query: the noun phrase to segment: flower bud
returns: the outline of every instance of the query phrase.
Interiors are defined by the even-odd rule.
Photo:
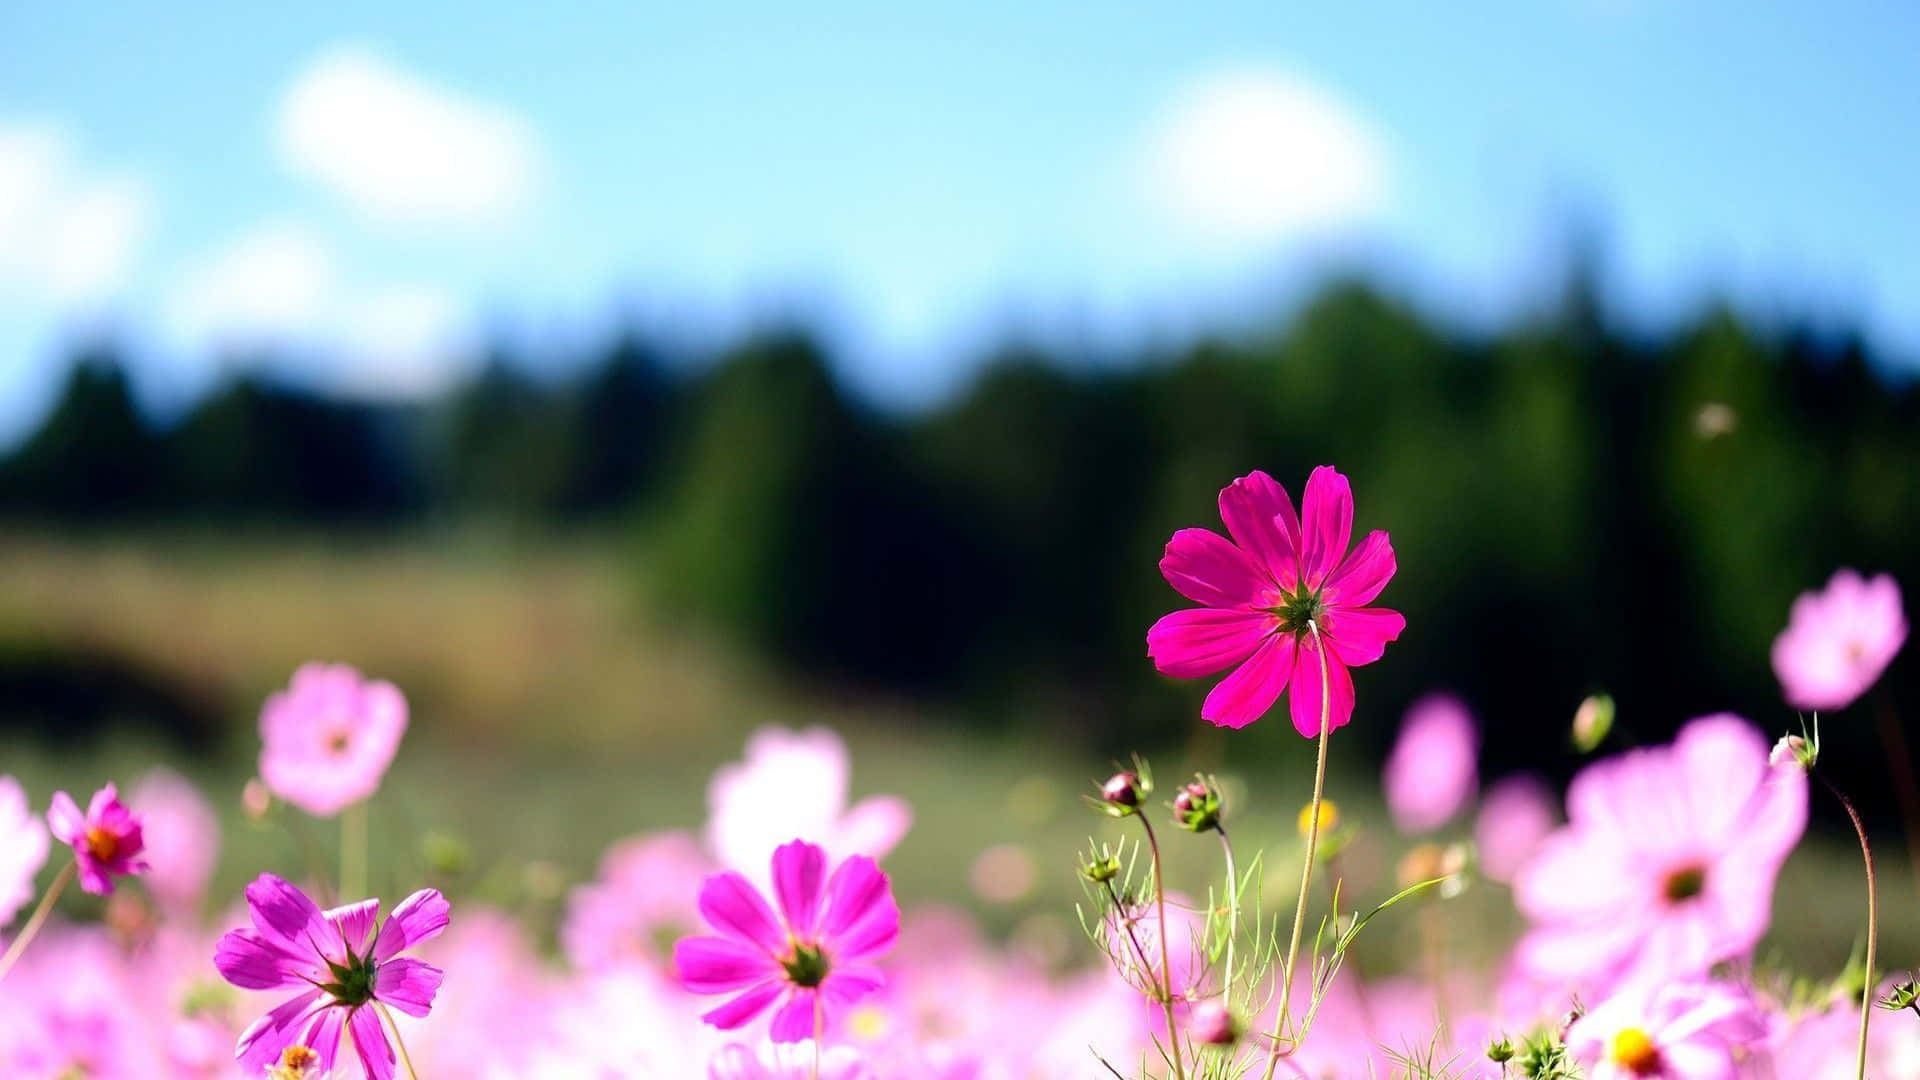
[[[1910,976],[1907,980],[1897,983],[1891,987],[1888,993],[1877,1002],[1879,1007],[1892,1011],[1912,1009],[1920,1016],[1920,976]]]
[[[1486,1057],[1494,1063],[1503,1065],[1514,1058],[1517,1052],[1511,1041],[1504,1036],[1490,1043],[1486,1051]]]
[[[1119,875],[1122,867],[1118,853],[1103,846],[1098,852],[1081,857],[1080,873],[1089,880],[1097,884],[1109,882]]]
[[[1240,1024],[1229,1009],[1218,999],[1209,999],[1194,1007],[1189,1024],[1189,1033],[1193,1041],[1201,1045],[1223,1047],[1229,1047],[1237,1042],[1241,1034]]]
[[[272,796],[262,781],[257,778],[248,779],[243,788],[241,801],[243,812],[248,819],[257,822],[264,820],[270,811],[272,804]]]
[[[1143,796],[1138,775],[1129,771],[1121,771],[1109,778],[1102,786],[1102,798],[1108,805],[1130,809],[1138,807]]]
[[[1610,732],[1615,716],[1615,707],[1612,697],[1603,694],[1586,697],[1577,710],[1572,724],[1572,742],[1580,753],[1590,753],[1602,743]]]
[[[1799,735],[1789,734],[1781,738],[1770,751],[1769,764],[1776,767],[1786,764],[1793,764],[1803,769],[1812,769],[1817,762],[1818,752],[1818,742]]]
[[[1216,786],[1204,777],[1197,777],[1194,781],[1183,786],[1175,796],[1173,806],[1176,820],[1182,827],[1197,833],[1219,828],[1221,812],[1221,799]]]

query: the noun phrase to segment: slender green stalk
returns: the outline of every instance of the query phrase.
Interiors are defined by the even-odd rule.
[[[1185,1075],[1180,1047],[1180,1036],[1175,1019],[1171,978],[1171,961],[1172,943],[1168,933],[1161,853],[1151,823],[1145,813],[1135,813],[1146,834],[1151,856],[1155,897],[1158,913],[1162,984],[1162,1001],[1171,1055],[1176,1080],[1184,1080]]]
[[[1228,932],[1225,951],[1225,976],[1223,980],[1222,1005],[1230,1010],[1233,985],[1235,978],[1235,941],[1238,931],[1239,883],[1233,850],[1224,823],[1216,823],[1215,828],[1219,835],[1225,864],[1228,894]]]
[[[1322,704],[1315,777],[1310,812],[1306,849],[1292,930],[1286,960],[1281,972],[1282,984],[1278,1009],[1270,1039],[1271,1047],[1262,1080],[1272,1080],[1281,1054],[1281,1037],[1288,1018],[1292,985],[1316,856],[1330,733],[1330,697],[1324,648],[1316,624],[1310,622],[1309,627],[1319,664]]]
[[[1868,908],[1866,949],[1857,1055],[1857,1080],[1866,1080],[1869,1030],[1875,985],[1874,974],[1877,944],[1877,903],[1875,869],[1866,829],[1851,800],[1835,785],[1822,774],[1816,773],[1846,811],[1856,832],[1861,848],[1866,875]]]
[[[812,1057],[810,1071],[810,1080],[819,1080],[822,1061],[822,1043],[824,1039],[824,1012],[819,993],[814,993],[813,1000],[814,1026],[812,1044]]]
[[[49,916],[56,901],[75,876],[77,863],[70,861],[51,884],[28,920],[0,960],[0,980],[3,980],[41,928]]]
[[[373,1004],[379,1016],[384,1022],[391,1033],[401,1062],[409,1080],[419,1080],[418,1074],[413,1064],[397,1024],[384,1004],[375,1000]]]
[[[341,903],[350,903],[367,895],[368,822],[366,804],[362,801],[346,808],[341,815],[342,832],[340,853],[341,863]]]

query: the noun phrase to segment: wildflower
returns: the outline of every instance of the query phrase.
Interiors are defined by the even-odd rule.
[[[48,834],[38,818],[31,811],[24,791],[11,776],[0,776],[0,927],[7,925],[20,908],[32,897],[35,876],[45,862],[49,845]]]
[[[144,882],[147,890],[164,906],[175,913],[192,912],[200,902],[217,861],[220,841],[219,823],[211,807],[189,781],[164,767],[149,771],[129,798],[131,805],[138,808],[143,822],[146,853],[153,865]]]
[[[94,794],[84,816],[69,794],[63,791],[55,793],[46,819],[53,836],[72,847],[81,886],[85,891],[96,895],[110,895],[114,890],[113,877],[144,873],[149,865],[141,858],[144,848],[142,818],[131,811],[119,800],[115,784],[109,783]]]
[[[1175,795],[1173,806],[1176,822],[1184,828],[1194,832],[1208,831],[1219,827],[1221,816],[1221,799],[1218,786],[1205,777],[1199,777],[1183,786]]]
[[[1349,668],[1374,662],[1405,627],[1400,613],[1367,605],[1380,593],[1397,568],[1387,533],[1375,530],[1349,553],[1354,505],[1347,479],[1331,467],[1316,468],[1306,485],[1300,518],[1283,488],[1263,471],[1240,478],[1219,493],[1219,510],[1232,541],[1206,529],[1182,529],[1169,540],[1159,568],[1170,585],[1200,606],[1163,616],[1147,633],[1148,653],[1161,673],[1178,678],[1197,678],[1235,667],[1207,696],[1201,716],[1218,726],[1245,727],[1267,712],[1291,682],[1290,711],[1297,731],[1309,738],[1319,735],[1322,722],[1322,650],[1325,662],[1328,729],[1339,728],[1350,720],[1354,698]]]
[[[250,991],[295,988],[300,991],[251,1025],[239,1038],[235,1056],[251,1074],[285,1062],[288,1048],[305,1047],[317,1055],[317,1072],[326,1073],[334,1067],[343,1033],[350,1036],[357,1056],[370,1080],[391,1080],[397,1059],[381,1020],[380,1008],[388,1005],[414,1018],[428,1016],[444,976],[439,967],[399,954],[439,935],[449,923],[449,905],[436,889],[419,890],[402,901],[381,924],[378,899],[370,899],[324,911],[296,886],[271,874],[262,874],[245,891],[253,927],[229,932],[218,943],[214,965],[228,982]]]
[[[690,835],[674,832],[619,841],[603,856],[596,881],[571,890],[559,934],[562,950],[577,970],[600,972],[627,966],[660,967],[668,959],[673,941],[698,925],[698,913],[692,899],[701,881],[713,868]]]
[[[1767,1026],[1753,1000],[1744,993],[1718,983],[1681,983],[1627,990],[1600,1004],[1573,1025],[1567,1035],[1567,1047],[1575,1059],[1590,1066],[1589,1080],[1720,1080],[1735,1076],[1739,1056],[1763,1039]]]
[[[1478,734],[1473,717],[1458,699],[1442,693],[1421,698],[1410,707],[1383,771],[1383,785],[1390,812],[1401,832],[1412,834],[1430,832],[1447,823],[1470,801],[1478,783],[1477,764]]]
[[[1788,704],[1797,708],[1829,711],[1846,707],[1872,686],[1903,645],[1908,629],[1896,580],[1884,573],[1866,581],[1849,568],[1836,571],[1824,591],[1803,593],[1793,603],[1789,624],[1774,641],[1770,658]]]
[[[296,670],[288,688],[269,697],[259,717],[263,744],[259,762],[261,778],[271,792],[314,816],[329,817],[374,795],[395,755],[408,723],[407,701],[392,683],[366,680],[351,666],[310,663]]]
[[[1491,786],[1483,796],[1475,824],[1474,837],[1481,872],[1491,881],[1508,883],[1558,824],[1554,795],[1542,780],[1533,775],[1517,775],[1504,778]]]
[[[1685,978],[1702,974],[1713,964],[1749,953],[1769,924],[1773,879],[1805,827],[1808,783],[1804,771],[1770,768],[1766,742],[1746,721],[1725,714],[1692,721],[1669,746],[1631,751],[1595,762],[1575,777],[1567,796],[1569,824],[1554,833],[1514,880],[1515,903],[1534,926],[1520,944],[1521,963],[1537,976],[1590,980],[1602,989],[1622,980]]]
[[[742,1027],[778,1003],[769,1034],[775,1042],[789,1043],[819,1036],[832,1010],[843,1008],[884,985],[884,976],[869,960],[893,946],[901,921],[887,878],[870,857],[851,856],[826,877],[827,855],[819,846],[796,839],[774,851],[771,863],[778,917],[744,876],[731,871],[709,876],[701,890],[699,904],[702,915],[721,936],[697,936],[678,942],[673,959],[683,985],[694,993],[736,995],[702,1016],[706,1022],[725,1031]]]
[[[848,806],[851,764],[845,744],[835,732],[821,726],[797,732],[769,726],[754,733],[747,741],[744,761],[726,764],[715,772],[708,787],[708,823],[705,836],[708,849],[721,866],[743,873],[764,892],[772,883],[763,877],[774,849],[793,836],[812,836],[835,862],[858,854],[883,859],[909,830],[913,815],[906,801],[892,795],[875,795]]]

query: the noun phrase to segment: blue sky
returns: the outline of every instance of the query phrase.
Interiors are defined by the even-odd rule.
[[[787,312],[814,315],[836,336],[854,386],[885,403],[925,403],[963,382],[983,343],[1009,332],[1116,347],[1265,315],[1330,265],[1359,265],[1469,324],[1521,311],[1553,289],[1568,221],[1583,215],[1604,225],[1610,286],[1636,318],[1659,324],[1724,291],[1757,309],[1860,323],[1899,354],[1920,354],[1920,217],[1907,197],[1920,170],[1916,17],[1897,3],[1808,5],[1569,0],[1479,4],[982,5],[905,4],[510,5],[10,5],[0,17],[0,439],[16,437],[40,412],[59,377],[63,343],[87,327],[112,324],[138,343],[141,390],[161,410],[203,390],[249,342],[290,341],[288,373],[355,395],[410,396],[446,384],[487,334],[587,344],[623,315],[682,337],[710,341]]]

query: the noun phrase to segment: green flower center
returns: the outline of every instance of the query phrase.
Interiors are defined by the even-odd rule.
[[[1324,625],[1324,617],[1327,607],[1318,590],[1309,589],[1303,583],[1295,593],[1283,596],[1281,603],[1267,610],[1280,620],[1280,627],[1283,632],[1299,636],[1309,633],[1309,624]]]
[[[783,960],[782,964],[789,981],[794,985],[805,988],[817,987],[823,983],[829,972],[830,966],[826,955],[820,947],[796,942],[789,957]]]
[[[336,964],[330,958],[326,961],[333,978],[332,982],[321,984],[320,988],[342,1005],[357,1006],[365,1003],[373,998],[376,966],[371,957],[359,957],[349,950],[345,964]]]
[[[1681,903],[1698,897],[1704,890],[1706,882],[1706,872],[1704,867],[1695,865],[1681,868],[1669,873],[1663,881],[1662,890],[1664,896],[1670,903]]]

